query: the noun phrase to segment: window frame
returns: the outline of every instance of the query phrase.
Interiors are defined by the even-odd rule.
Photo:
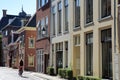
[[[85,75],[87,75],[87,76],[93,76],[93,32],[89,33],[86,34],[86,55],[85,55],[85,67],[87,68],[85,69],[86,71],[85,71]],[[89,70],[89,66],[90,66],[91,68],[90,68],[90,71],[87,71],[87,70]],[[88,57],[88,55],[92,55]],[[88,59],[91,59],[91,60],[88,60]],[[90,51],[88,51],[89,49]],[[89,63],[89,61],[91,62]],[[90,65],[88,66],[88,65]],[[92,39],[91,39],[92,38]],[[91,40],[92,40],[92,41]],[[92,52],[92,53],[91,53]],[[89,64],[88,64],[89,63]],[[91,64],[90,63],[91,63]]]
[[[77,6],[79,6],[79,14],[78,14],[80,17],[80,0],[74,0],[74,29],[79,28],[80,28],[80,19],[81,18],[76,17],[76,15],[78,12],[78,10],[76,10]],[[77,22],[78,19],[78,24],[75,22]],[[79,1],[79,5],[78,3]],[[77,20],[75,19],[77,18]]]
[[[111,0],[110,1],[110,14],[107,13],[109,12],[105,13],[109,15],[104,16],[101,14],[103,14],[102,11],[103,3],[102,5],[102,0],[100,0],[100,19],[103,19],[108,17],[111,16],[112,12]],[[106,0],[106,5],[108,1],[109,0]],[[104,0],[103,2],[105,2]],[[107,7],[108,7],[108,6],[107,5]]]
[[[33,38],[28,38],[29,41],[28,48],[35,48],[35,38],[31,37]],[[31,40],[33,40],[32,46],[33,45],[32,47],[31,45]]]
[[[89,6],[87,4],[89,4],[90,1],[89,0],[85,0],[85,24],[93,23],[93,0],[92,0],[92,4],[91,5],[92,5],[92,8],[89,7],[90,5]],[[90,15],[91,14],[91,17],[90,18],[88,18],[87,14],[89,14]],[[87,11],[87,10],[91,10],[92,9],[91,13],[90,13],[90,11]],[[90,21],[89,19],[91,19]],[[88,2],[88,3],[87,2]],[[88,9],[89,8],[89,9]],[[89,21],[88,20],[89,20]]]
[[[64,0],[64,12],[65,16],[64,14],[65,18],[64,20],[65,20],[64,26],[65,24],[64,31],[64,32],[68,32],[69,30],[69,23],[68,18],[69,14],[68,16],[69,12],[69,6],[68,8],[69,3],[68,0]]]
[[[57,31],[58,35],[62,33],[62,3],[63,2],[59,1],[57,6],[58,8],[58,33]]]

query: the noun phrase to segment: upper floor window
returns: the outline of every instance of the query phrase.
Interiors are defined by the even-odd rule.
[[[93,0],[86,0],[86,24],[92,22],[93,20]]]
[[[103,18],[111,15],[111,0],[101,0],[101,18]]]
[[[55,16],[55,6],[53,6],[52,9],[52,27],[53,25],[52,30],[52,35],[55,35],[55,28],[56,30],[55,25],[55,21],[56,23]]]
[[[68,0],[64,0],[65,13],[65,27],[64,31],[68,31]]]
[[[39,0],[37,1],[38,7],[38,9],[42,7],[43,6],[48,3],[48,0]]]
[[[120,0],[118,0],[118,4],[120,4]]]
[[[34,48],[35,46],[35,42],[34,38],[29,38],[29,48]]]
[[[62,18],[61,20],[62,14],[62,10],[61,12],[62,8],[61,0],[58,4],[58,34],[61,34],[61,28],[62,20],[61,22]]]
[[[78,27],[80,27],[80,0],[74,0],[74,8],[75,12],[74,16],[75,20],[75,28]]]

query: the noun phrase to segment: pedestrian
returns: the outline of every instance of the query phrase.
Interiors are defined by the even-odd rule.
[[[22,76],[23,70],[23,60],[21,58],[19,65],[19,75]]]

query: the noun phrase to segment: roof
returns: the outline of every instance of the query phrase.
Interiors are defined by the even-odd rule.
[[[18,17],[14,17],[11,22],[6,25],[6,26],[1,29],[2,30],[4,30],[6,28],[10,25],[14,27],[20,27],[21,25],[21,19]]]
[[[24,26],[36,27],[36,12],[29,20],[27,24]]]
[[[9,19],[13,19],[15,17],[19,17],[15,15],[6,15],[6,16],[1,18],[0,23],[0,30],[9,23]]]

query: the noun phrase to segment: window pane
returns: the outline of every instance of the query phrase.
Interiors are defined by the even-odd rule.
[[[65,0],[65,31],[68,31],[68,0]]]
[[[102,78],[107,79],[113,80],[112,79],[112,41],[111,40],[112,36],[108,34],[111,34],[111,29],[105,29],[107,30],[103,30],[101,31],[102,37],[101,35],[102,39],[101,37],[102,41]]]
[[[80,0],[75,0],[75,27],[79,27],[80,25]]]
[[[93,0],[86,0],[86,23],[89,23],[93,21]]]
[[[93,40],[92,42],[93,38],[93,33],[88,33],[90,34],[86,34],[86,75],[93,75]]]
[[[103,18],[108,16],[111,15],[111,0],[101,0],[101,17]]]

